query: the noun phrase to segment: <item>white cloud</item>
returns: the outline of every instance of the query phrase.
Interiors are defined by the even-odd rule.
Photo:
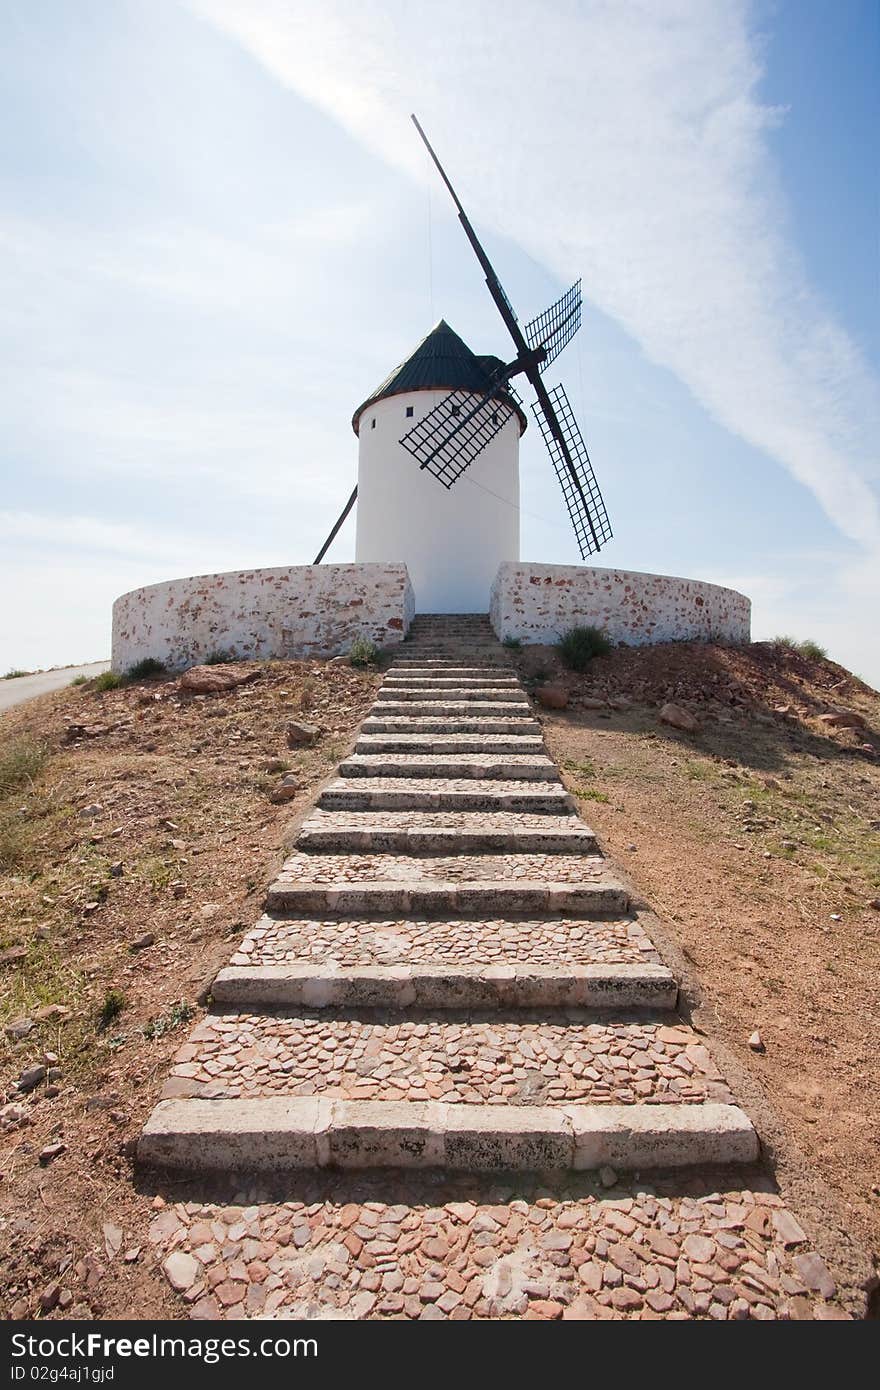
[[[590,300],[625,327],[652,360],[672,370],[723,426],[783,465],[814,494],[839,531],[873,554],[880,554],[880,509],[870,481],[876,477],[875,441],[880,433],[877,387],[855,346],[806,284],[776,185],[766,132],[781,117],[758,101],[759,42],[749,31],[749,7],[740,0],[583,0],[535,6],[532,0],[513,0],[500,14],[467,1],[370,0],[191,0],[191,8],[233,37],[282,82],[329,113],[369,149],[417,179],[434,178],[406,116],[416,108],[476,221],[507,233],[562,277],[581,271]]]

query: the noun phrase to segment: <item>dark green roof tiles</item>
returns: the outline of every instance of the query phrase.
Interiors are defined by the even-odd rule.
[[[482,394],[489,389],[492,374],[502,363],[496,356],[476,356],[444,320],[440,320],[405,361],[398,365],[357,409],[352,419],[353,432],[359,433],[359,418],[366,409],[380,400],[403,393],[422,390],[465,390]],[[525,427],[524,415],[519,410],[522,431]]]

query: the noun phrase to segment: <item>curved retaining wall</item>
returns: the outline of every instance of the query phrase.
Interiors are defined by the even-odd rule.
[[[356,638],[363,637],[385,647],[403,639],[414,614],[413,592],[404,563],[312,565],[240,571],[178,579],[134,590],[118,598],[113,606],[111,669],[121,673],[143,658],[154,657],[174,671],[196,664],[218,650],[228,650],[238,659],[328,656],[346,652]]]
[[[506,562],[500,566],[492,587],[490,611],[493,628],[500,638],[516,638],[527,644],[553,643],[568,629],[589,624],[603,629],[612,640],[632,646],[680,640],[719,640],[738,644],[750,641],[750,599],[734,590],[696,580],[613,569]]]

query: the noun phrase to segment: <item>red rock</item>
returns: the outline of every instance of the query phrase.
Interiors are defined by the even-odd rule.
[[[699,723],[694,716],[680,706],[668,701],[662,706],[659,717],[661,721],[670,726],[686,732],[697,732],[700,728]]]
[[[195,666],[184,672],[179,681],[179,689],[191,694],[200,694],[221,693],[257,679],[261,674],[261,669],[233,664],[220,664],[209,666]]]
[[[561,685],[548,683],[537,687],[535,694],[537,701],[542,707],[552,709],[563,709],[569,704],[569,691]]]

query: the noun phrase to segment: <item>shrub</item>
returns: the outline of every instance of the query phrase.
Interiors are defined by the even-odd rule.
[[[781,635],[772,639],[772,645],[777,647],[786,648],[799,654],[810,660],[817,661],[827,659],[827,651],[821,645],[810,639],[799,640],[789,635]]]
[[[123,992],[118,989],[112,988],[107,990],[103,1003],[97,1013],[96,1027],[99,1032],[105,1031],[121,1013],[126,1006],[127,1001]]]
[[[31,674],[31,673],[23,669],[15,668],[8,671],[3,678],[8,680],[10,679],[14,679]]]
[[[162,661],[148,656],[129,667],[126,673],[127,680],[138,680],[166,674],[166,665]]]
[[[88,681],[88,676],[81,674],[72,679],[70,683],[71,686],[80,686],[85,685]]]
[[[117,673],[110,671],[105,671],[95,678],[92,687],[93,690],[99,693],[116,689],[124,684],[124,678]]]
[[[349,651],[349,660],[351,665],[357,667],[367,667],[376,664],[378,657],[378,649],[373,642],[365,638],[356,638]]]
[[[228,649],[217,649],[206,656],[202,664],[207,665],[214,665],[225,664],[235,660],[234,655],[232,651]]]
[[[45,745],[27,736],[21,736],[7,741],[0,745],[0,797],[6,797],[31,782],[41,770],[48,756]]]
[[[606,654],[612,649],[612,643],[605,633],[593,626],[585,626],[571,629],[563,635],[556,646],[564,663],[568,668],[577,672],[584,672],[594,657]]]
[[[522,640],[510,636],[503,639],[502,645],[509,650],[520,651],[522,647]]]
[[[803,640],[799,645],[799,651],[805,657],[811,660],[817,661],[827,659],[827,650],[811,639]]]

